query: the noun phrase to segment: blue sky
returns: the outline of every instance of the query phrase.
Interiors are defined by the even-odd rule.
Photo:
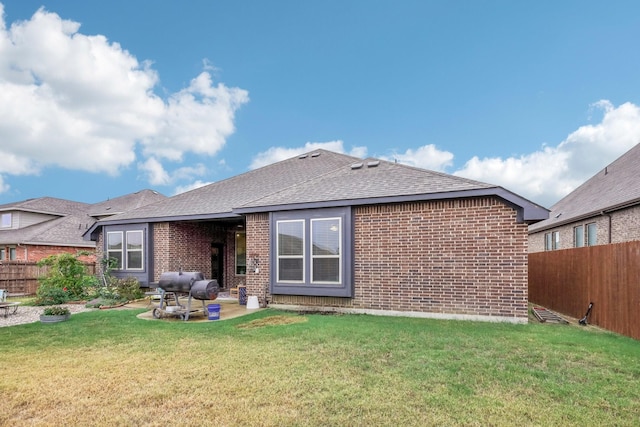
[[[548,207],[640,141],[640,1],[383,1],[379,0],[305,1],[171,1],[0,0],[3,16],[0,22],[0,204],[47,196],[92,203],[150,188],[169,196],[319,147],[363,157],[377,157],[497,184]]]

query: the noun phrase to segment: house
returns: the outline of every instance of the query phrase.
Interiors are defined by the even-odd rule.
[[[262,304],[284,309],[337,311],[342,312],[521,322],[527,322],[527,225],[547,218],[549,211],[501,187],[373,158],[362,159],[320,149],[230,178],[125,213],[100,220],[85,233],[85,238],[96,242],[98,256],[114,257],[119,263],[114,275],[137,277],[143,285],[152,286],[165,271],[201,271],[206,277],[217,279],[223,289],[246,285],[247,294],[258,296]]]
[[[548,219],[531,225],[529,229],[529,252],[537,252],[625,242],[640,239],[640,144],[638,144],[588,180],[553,206]]]
[[[640,143],[600,171],[553,206],[548,219],[529,226],[529,297],[531,302],[611,331],[640,340],[640,287],[638,287],[640,242]],[[592,308],[587,319],[587,306]]]
[[[83,235],[97,220],[151,203],[167,197],[151,190],[143,190],[138,192],[95,204],[90,204],[48,197],[35,198],[8,204],[0,205],[0,261],[36,262],[48,256],[64,252],[75,254],[79,251],[95,251],[95,242],[84,240]]]

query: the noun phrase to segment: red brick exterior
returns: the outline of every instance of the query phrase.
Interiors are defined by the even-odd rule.
[[[236,229],[227,229],[211,223],[200,223],[173,222],[169,223],[157,223],[153,225],[154,259],[154,281],[159,280],[161,273],[169,271],[195,271],[202,272],[206,278],[211,278],[211,244],[223,244],[225,249],[224,260],[224,288],[227,289],[245,284],[246,275],[237,275],[235,271],[235,237]]]
[[[353,207],[354,265],[354,298],[269,295],[270,265],[269,214],[247,214],[245,225],[247,240],[247,275],[235,275],[235,234],[239,229],[232,227],[225,228],[214,223],[167,222],[152,224],[154,248],[154,280],[158,280],[163,271],[201,271],[209,278],[211,273],[211,244],[223,244],[225,248],[224,261],[225,289],[246,284],[247,294],[258,296],[261,303],[314,307],[323,309],[340,308],[365,312],[372,311],[427,314],[436,317],[450,317],[526,321],[528,297],[527,286],[527,225],[517,223],[516,211],[496,197],[479,198]]]
[[[32,262],[37,262],[49,256],[64,253],[68,253],[74,255],[81,251],[91,252],[92,255],[78,257],[80,260],[87,263],[91,263],[95,262],[96,256],[92,254],[96,251],[94,248],[81,247],[59,246],[24,245],[21,245],[16,248],[16,259],[13,261]],[[9,247],[6,247],[6,254],[9,254]]]
[[[246,216],[247,250],[247,294],[258,296],[261,305],[264,305],[265,300],[270,300],[269,287],[270,276],[269,253],[270,242],[269,233],[269,215],[264,212],[259,214],[250,214]]]
[[[476,317],[500,317],[527,319],[527,225],[516,223],[516,212],[497,198],[483,198],[354,207],[354,248],[355,298],[303,297],[279,295],[268,295],[269,223],[267,214],[248,215],[246,219],[248,255],[259,260],[259,273],[250,267],[247,279],[247,293],[277,304],[351,308],[356,309],[430,313]]]

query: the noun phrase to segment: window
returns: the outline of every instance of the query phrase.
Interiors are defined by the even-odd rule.
[[[143,268],[143,233],[140,229],[135,231],[127,231],[126,234],[126,255],[127,262],[126,269],[131,270],[139,270]]]
[[[584,245],[584,226],[581,225],[579,226],[574,227],[574,247],[583,247]]]
[[[352,237],[351,226],[351,208],[335,208],[277,213],[272,214],[271,223],[272,284],[271,292],[275,294],[352,297],[351,258]]]
[[[304,232],[305,220],[295,220],[293,221],[278,221],[276,226],[277,230],[277,281],[287,283],[303,283],[304,279]]]
[[[545,234],[545,249],[546,251],[559,249],[560,247],[560,237],[559,232],[551,232]]]
[[[117,270],[144,270],[144,234],[143,230],[128,230],[126,231],[112,231],[106,233],[106,254],[108,258],[112,258],[116,260],[115,265],[112,267]]]
[[[236,272],[237,275],[246,275],[246,233],[236,233],[235,240],[235,250]]]
[[[112,258],[116,260],[115,265],[112,267],[115,269],[123,269],[123,233],[120,231],[116,232],[107,232],[107,257]]]
[[[3,213],[0,218],[0,228],[11,228],[12,226],[12,214],[10,213]]]
[[[311,219],[311,233],[312,237],[311,244],[312,249],[311,264],[311,283],[339,283],[340,279],[341,259],[340,255],[341,251],[341,218],[330,218],[326,219]]]
[[[4,248],[0,248],[0,261],[6,260],[6,249]]]
[[[587,245],[589,246],[593,246],[597,244],[597,230],[596,223],[591,223],[586,225],[586,235]]]
[[[14,247],[10,247],[9,250],[9,260],[15,260],[17,259],[17,255],[16,248]]]

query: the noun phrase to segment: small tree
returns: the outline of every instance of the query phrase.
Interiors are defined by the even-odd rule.
[[[75,256],[68,253],[63,253],[49,256],[38,262],[38,266],[49,266],[48,273],[44,276],[38,279],[40,283],[37,293],[37,297],[36,304],[43,305],[60,304],[70,301],[86,299],[89,288],[94,287],[96,283],[95,277],[87,273],[86,266],[77,257],[87,254],[83,252],[79,252]]]

